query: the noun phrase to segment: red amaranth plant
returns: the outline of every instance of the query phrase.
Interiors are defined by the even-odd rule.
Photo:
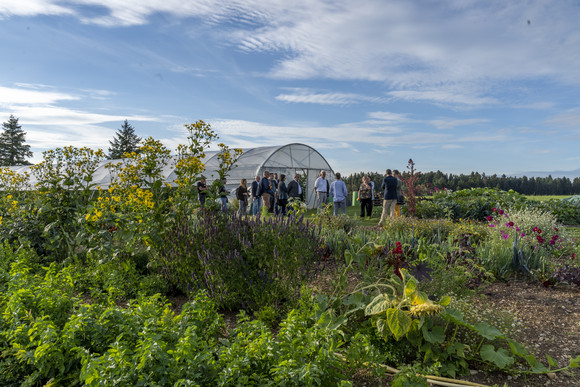
[[[420,172],[415,170],[415,165],[414,161],[410,158],[408,162],[407,168],[409,171],[402,174],[401,179],[405,186],[406,190],[406,203],[409,213],[414,216],[416,215],[416,202],[417,188],[416,183]]]

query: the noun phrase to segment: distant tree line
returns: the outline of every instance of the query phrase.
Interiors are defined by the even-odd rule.
[[[440,171],[432,172],[433,171],[419,174],[417,182],[422,189],[422,194],[430,194],[439,190],[447,189],[454,191],[471,188],[495,188],[506,191],[513,190],[521,194],[528,195],[571,195],[580,194],[580,177],[572,179],[566,177],[553,178],[552,176],[542,177],[533,177],[529,178],[525,176],[520,177],[492,174],[494,175],[486,175],[485,173],[473,172],[469,174],[447,174]],[[345,178],[345,182],[350,193],[356,191],[360,185],[362,177],[366,175],[370,176],[376,187],[380,188],[384,175],[377,172],[360,172],[351,175]],[[404,174],[406,171],[400,171]]]

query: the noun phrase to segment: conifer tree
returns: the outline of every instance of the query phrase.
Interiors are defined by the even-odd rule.
[[[2,124],[3,131],[0,135],[0,165],[3,166],[26,165],[30,165],[30,162],[25,159],[32,157],[33,153],[30,150],[30,145],[25,144],[25,140],[26,134],[18,123],[18,119],[11,115],[8,121]]]
[[[121,128],[117,132],[113,140],[109,142],[111,146],[108,150],[109,150],[108,159],[118,159],[123,157],[124,153],[138,152],[138,148],[141,138],[136,135],[133,126],[129,124],[127,120],[125,120]]]

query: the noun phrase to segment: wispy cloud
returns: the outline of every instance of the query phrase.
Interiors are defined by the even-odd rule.
[[[456,144],[445,144],[441,147],[444,149],[452,150],[453,149],[463,149],[464,147],[464,146]]]
[[[482,119],[476,118],[470,119],[466,119],[440,118],[442,119],[431,120],[430,123],[438,129],[453,129],[457,127],[466,127],[488,122],[489,122],[489,119]]]
[[[571,129],[580,132],[580,107],[578,108],[571,109],[560,114],[554,116],[546,120],[545,123],[546,125],[553,126],[566,129]]]
[[[430,102],[447,105],[471,106],[492,105],[498,104],[499,102],[496,98],[479,96],[478,95],[462,94],[461,91],[450,91],[442,89],[432,90],[404,90],[392,91],[387,94],[395,98],[412,102]]]
[[[145,121],[152,122],[159,121],[159,118],[141,115],[124,115],[101,113],[80,109],[75,109],[62,105],[72,101],[76,102],[97,97],[103,100],[114,93],[103,90],[91,90],[85,91],[79,90],[74,93],[63,93],[48,85],[18,84],[17,88],[0,86],[0,116],[7,118],[11,115],[16,116],[28,135],[26,139],[35,152],[34,161],[39,161],[43,150],[70,145],[76,146],[105,147],[113,136],[115,131],[103,125],[112,122],[121,122],[126,119],[133,121]]]
[[[20,87],[16,88],[4,87],[0,86],[0,106],[6,107],[24,104],[47,104],[67,100],[76,100],[80,98],[74,95],[52,91],[42,91],[44,87],[26,84],[27,88]]]
[[[363,102],[382,103],[386,102],[386,98],[373,97],[352,93],[330,92],[323,93],[321,92],[317,92],[307,89],[294,88],[292,89],[288,89],[290,93],[281,94],[275,97],[276,100],[293,103],[306,103],[328,105],[344,105],[355,104]]]

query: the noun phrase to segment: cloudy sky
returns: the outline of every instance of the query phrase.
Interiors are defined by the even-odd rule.
[[[1,0],[0,5],[0,121],[5,122],[11,114],[18,118],[39,161],[44,150],[69,145],[106,148],[126,118],[142,137],[152,136],[173,149],[185,140],[184,124],[202,119],[209,122],[228,146],[245,147],[301,142],[317,148],[337,172],[382,171],[387,167],[403,169],[408,159],[413,157],[419,170],[467,173],[472,171],[513,174],[528,171],[577,170],[580,166],[580,9],[579,1],[491,0],[478,1],[452,0],[91,0]]]

